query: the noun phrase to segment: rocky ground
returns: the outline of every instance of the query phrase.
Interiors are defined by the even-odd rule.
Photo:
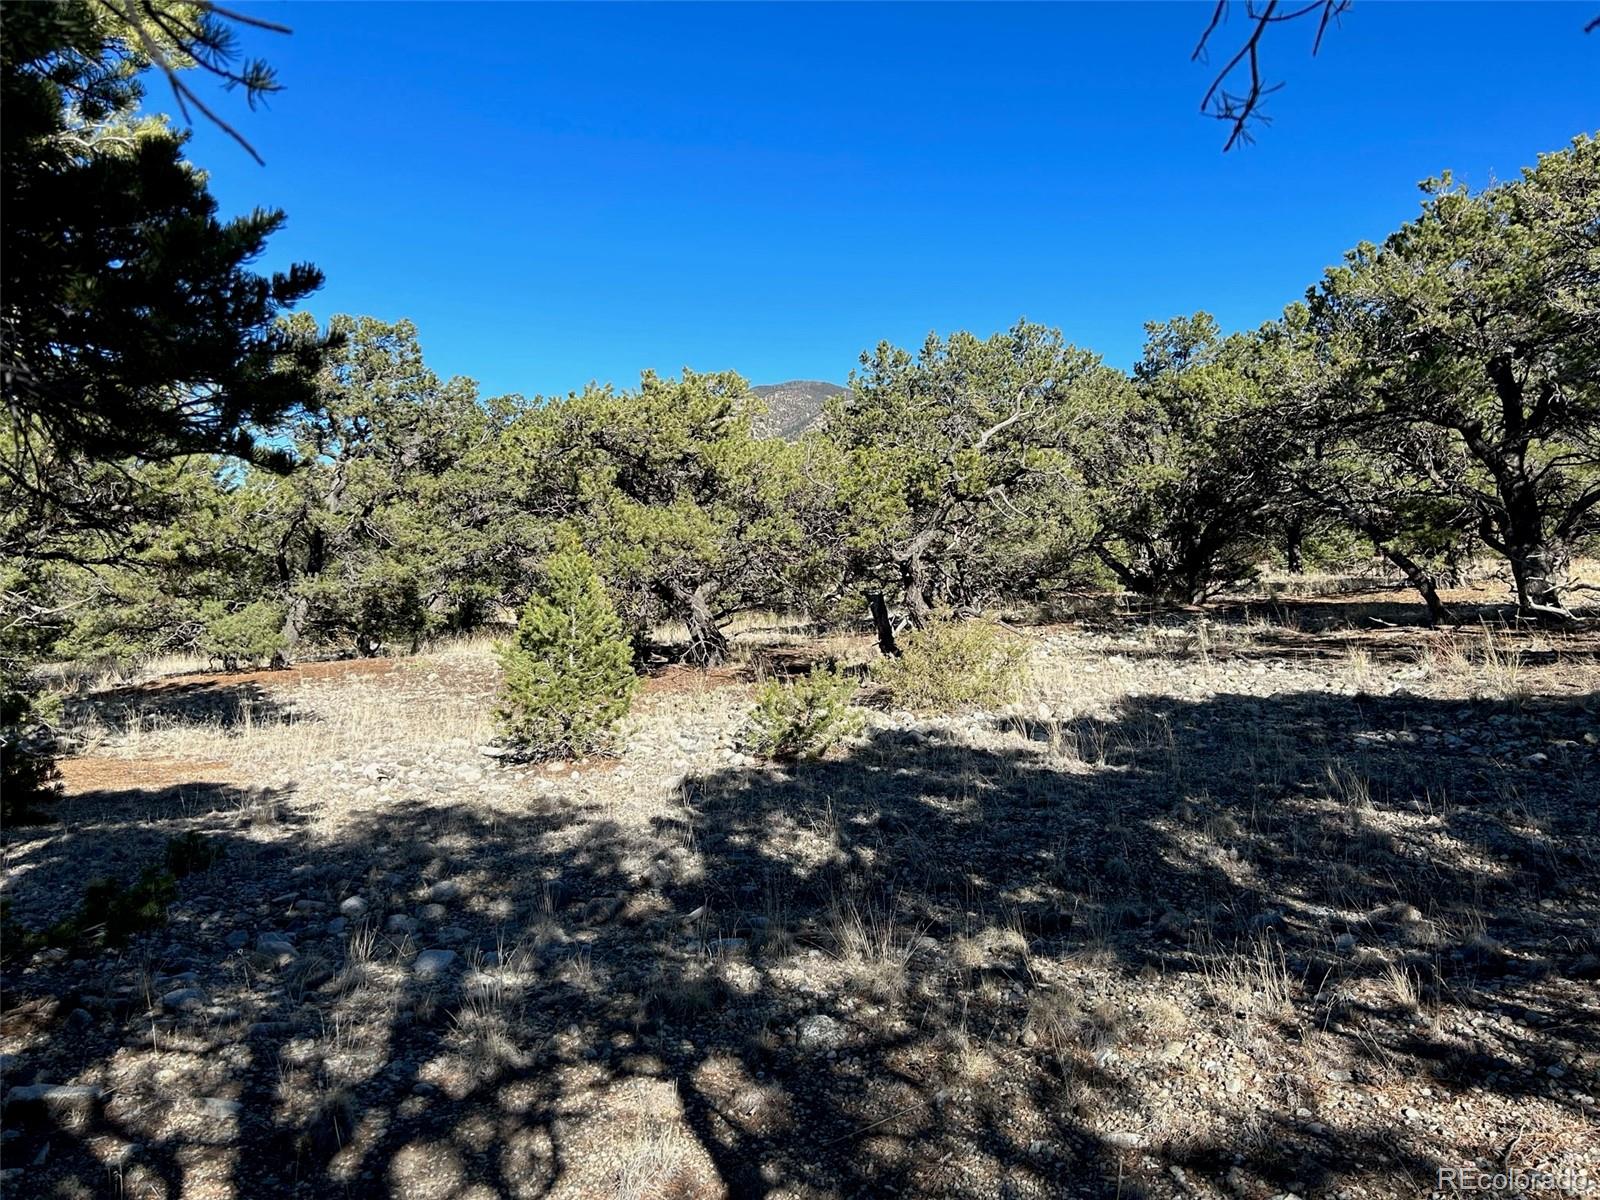
[[[739,755],[732,740],[763,665],[827,651],[865,659],[866,641],[746,646],[744,664],[708,676],[672,669],[647,684],[618,760],[516,767],[486,754],[495,672],[485,647],[276,673],[170,679],[82,698],[71,714],[82,741],[55,824],[5,831],[4,893],[17,926],[39,929],[73,912],[91,876],[132,878],[190,832],[216,860],[183,876],[165,924],[113,949],[37,952],[6,966],[0,1035],[5,1067],[3,1173],[6,1195],[580,1197],[1108,1196],[1377,1197],[1432,1194],[1441,1168],[1600,1173],[1600,735],[1600,639],[1373,624],[1363,609],[1323,603],[1033,629],[1029,691],[1007,710],[934,720],[874,707],[863,737],[819,762],[774,767]]]

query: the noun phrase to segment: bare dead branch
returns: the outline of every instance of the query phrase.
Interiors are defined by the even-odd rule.
[[[1313,57],[1319,52],[1329,25],[1350,8],[1351,0],[1315,0],[1289,9],[1280,8],[1279,0],[1268,0],[1259,6],[1255,0],[1245,0],[1244,9],[1250,28],[1246,38],[1213,79],[1201,102],[1201,113],[1231,125],[1224,151],[1252,141],[1251,122],[1268,123],[1262,108],[1264,100],[1284,85],[1267,82],[1262,74],[1260,50],[1267,28],[1316,14],[1320,15],[1312,50]],[[1217,0],[1210,20],[1191,56],[1191,61],[1205,61],[1218,28],[1224,23],[1235,0]],[[1243,72],[1247,85],[1241,92],[1231,89],[1228,82]]]

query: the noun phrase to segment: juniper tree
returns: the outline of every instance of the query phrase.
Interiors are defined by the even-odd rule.
[[[1258,338],[1254,373],[1268,399],[1270,419],[1253,427],[1265,453],[1271,457],[1287,486],[1276,516],[1349,531],[1404,577],[1426,604],[1430,623],[1453,619],[1439,594],[1445,577],[1468,554],[1474,520],[1471,506],[1436,485],[1433,476],[1456,478],[1471,469],[1447,431],[1420,423],[1386,430],[1386,445],[1369,444],[1360,427],[1347,422],[1344,404],[1328,392],[1328,344],[1313,333],[1305,305],[1291,305],[1281,320],[1263,327]]]
[[[340,344],[318,375],[315,400],[286,425],[300,468],[280,478],[258,472],[250,481],[271,532],[270,557],[286,613],[284,635],[292,649],[306,633],[352,638],[362,648],[400,637],[412,643],[435,622],[474,564],[458,557],[467,545],[454,528],[448,478],[469,452],[494,434],[490,412],[478,402],[475,383],[460,377],[443,381],[426,365],[413,323],[335,316],[328,327]]]

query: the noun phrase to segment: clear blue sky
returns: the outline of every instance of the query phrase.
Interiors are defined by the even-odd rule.
[[[860,351],[881,339],[916,345],[929,330],[993,332],[1026,314],[1125,367],[1137,356],[1143,321],[1206,307],[1229,329],[1271,318],[1356,240],[1380,237],[1416,210],[1415,182],[1448,166],[1475,186],[1503,177],[1600,122],[1600,35],[1581,32],[1599,4],[1408,4],[1359,2],[1312,61],[1310,25],[1280,27],[1265,47],[1268,75],[1287,82],[1256,145],[1223,155],[1224,126],[1196,115],[1209,71],[1187,61],[1209,4],[577,6],[461,3],[253,4],[247,10],[294,26],[292,37],[249,34],[244,48],[275,63],[287,90],[255,114],[231,96],[221,102],[268,160],[260,168],[216,130],[198,128],[192,148],[226,211],[281,205],[290,216],[265,265],[309,258],[329,276],[310,310],[414,318],[433,367],[478,378],[490,392],[556,393],[594,379],[633,382],[641,368],[737,369],[756,382],[846,376]],[[164,85],[152,85],[152,107],[168,107]]]

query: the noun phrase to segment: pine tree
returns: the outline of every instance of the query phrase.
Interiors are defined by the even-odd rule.
[[[611,730],[629,709],[636,682],[631,663],[631,648],[622,624],[592,560],[573,542],[566,542],[546,562],[540,589],[527,601],[513,639],[498,651],[504,674],[497,718],[507,739],[524,752],[537,757],[559,757],[590,753],[603,748]]]

